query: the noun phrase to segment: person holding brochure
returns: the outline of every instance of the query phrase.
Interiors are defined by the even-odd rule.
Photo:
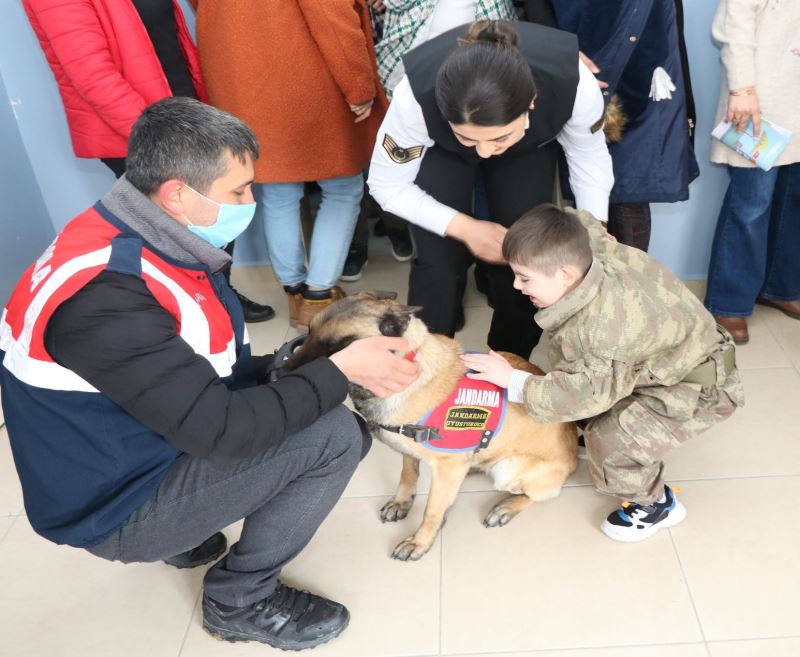
[[[800,235],[800,117],[795,110],[800,104],[800,3],[775,0],[721,0],[714,19],[712,33],[720,48],[723,67],[722,85],[717,121],[727,119],[742,134],[752,120],[752,135],[757,137],[762,131],[762,115],[791,134],[787,146],[768,171],[764,171],[721,141],[712,140],[711,162],[728,165],[730,182],[719,216],[710,260],[705,304],[716,320],[730,332],[739,345],[749,340],[746,318],[751,315],[755,303],[774,307],[790,317],[800,320],[800,263],[796,251]]]

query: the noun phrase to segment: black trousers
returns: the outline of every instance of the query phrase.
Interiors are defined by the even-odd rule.
[[[365,189],[361,204],[361,209],[355,227],[350,249],[366,254],[368,250],[369,232],[369,224],[367,220],[371,217],[378,216],[383,223],[387,234],[391,238],[396,235],[403,237],[408,231],[408,222],[394,214],[384,211],[372,197],[365,185]]]
[[[524,212],[543,202],[552,202],[558,147],[554,142],[539,148],[529,148],[515,152],[514,146],[501,156],[479,161],[468,161],[456,154],[435,146],[426,153],[416,180],[417,185],[439,201],[461,212],[473,216],[473,198],[476,167],[480,166],[488,198],[490,219],[509,228]],[[408,304],[422,306],[421,317],[432,332],[453,336],[467,281],[467,272],[475,258],[462,242],[435,234],[412,225],[412,232],[417,248],[417,256],[411,265]],[[535,308],[526,297],[513,288],[513,273],[507,265],[486,265],[487,295],[494,312],[487,340],[488,346],[495,350],[509,351],[527,359],[540,338],[541,330],[533,319]]]
[[[616,204],[610,204],[607,228],[609,233],[617,239],[620,243],[637,248],[645,252],[648,252],[651,234],[651,212],[649,203],[620,203]]]

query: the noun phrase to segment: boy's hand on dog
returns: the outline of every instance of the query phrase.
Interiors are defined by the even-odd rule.
[[[502,356],[492,350],[487,354],[465,354],[461,355],[461,359],[464,364],[476,372],[467,374],[468,378],[485,381],[492,383],[503,388],[507,388],[513,371],[512,365]]]
[[[446,230],[446,235],[463,242],[473,254],[476,257],[484,261],[497,264],[504,264],[505,260],[502,254],[502,244],[508,229],[501,225],[490,221],[475,219],[463,213],[457,213],[451,221]]]
[[[417,348],[405,338],[395,337],[375,336],[357,340],[338,352],[331,355],[330,359],[350,381],[368,390],[378,397],[384,398],[403,390],[415,380],[420,372],[418,364],[398,356],[394,352],[406,353]]]

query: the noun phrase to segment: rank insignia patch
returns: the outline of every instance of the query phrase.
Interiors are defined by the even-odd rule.
[[[403,164],[421,157],[424,147],[420,145],[406,148],[398,146],[396,142],[387,134],[385,134],[382,145],[384,149],[392,160],[396,163]]]

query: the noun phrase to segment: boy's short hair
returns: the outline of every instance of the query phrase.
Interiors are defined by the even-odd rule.
[[[552,276],[563,266],[574,265],[582,272],[587,271],[592,262],[592,254],[588,232],[582,224],[576,214],[565,212],[553,204],[545,203],[530,210],[514,223],[505,236],[502,249],[504,258],[510,263],[517,263],[537,272]]]

